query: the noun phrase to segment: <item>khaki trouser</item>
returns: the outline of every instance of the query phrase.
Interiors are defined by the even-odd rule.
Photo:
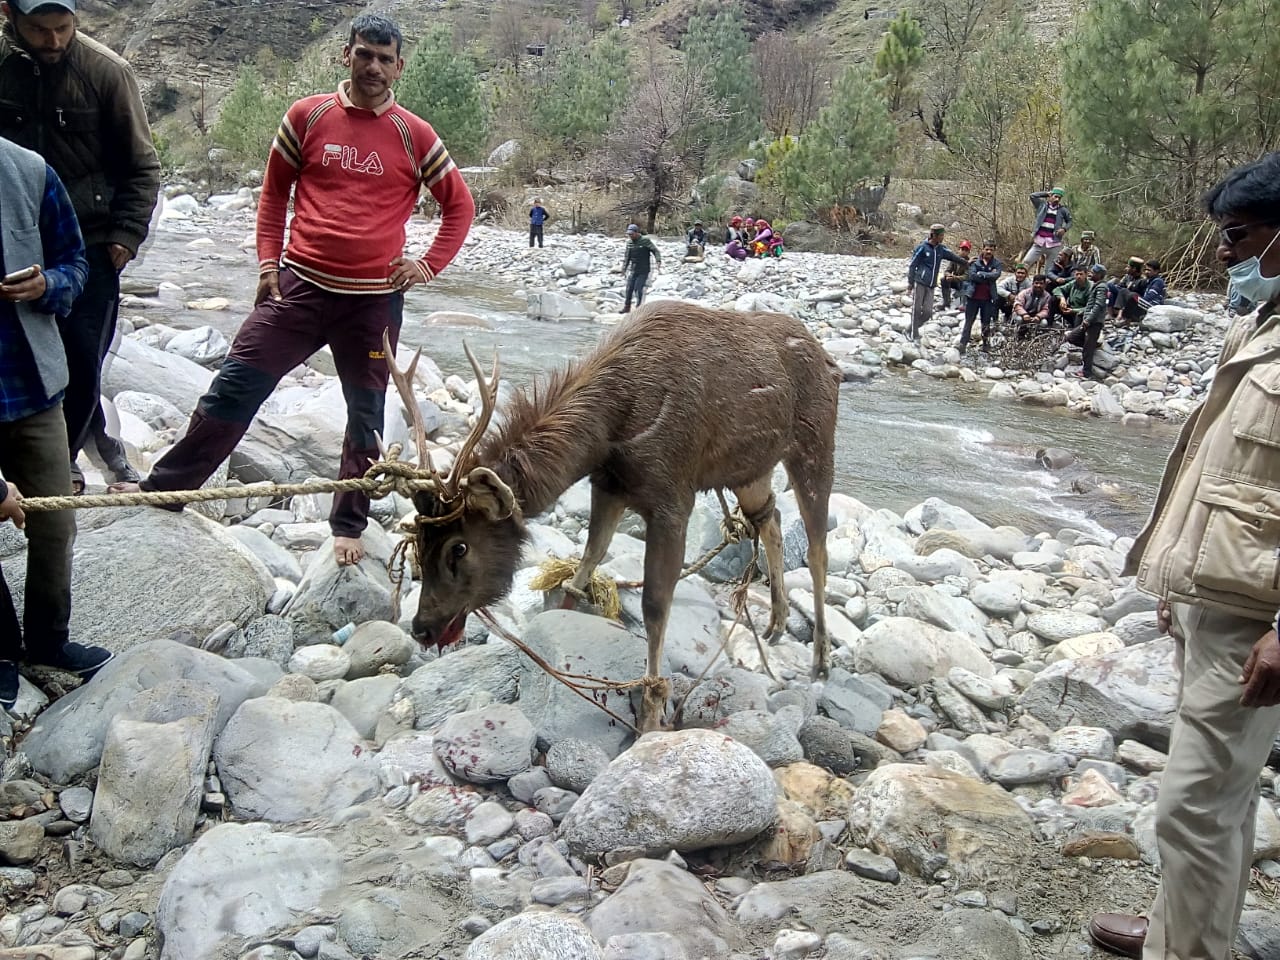
[[[932,318],[934,310],[934,289],[921,283],[916,283],[912,289],[913,301],[911,324],[911,340],[919,340],[921,327]]]
[[[1173,729],[1168,763],[1160,784],[1156,830],[1161,863],[1161,884],[1150,912],[1150,927],[1143,954],[1144,960],[1229,960],[1250,879],[1259,777],[1280,727],[1280,706],[1253,710],[1241,707],[1239,675],[1253,645],[1268,630],[1268,624],[1204,608],[1175,604],[1172,611],[1182,669],[1179,708]]]

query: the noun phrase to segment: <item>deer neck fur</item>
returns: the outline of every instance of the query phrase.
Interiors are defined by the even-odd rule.
[[[480,446],[478,462],[493,469],[512,489],[525,516],[535,516],[549,509],[564,491],[603,462],[607,453],[613,413],[617,410],[616,396],[611,403],[605,366],[611,350],[553,374],[548,383],[519,391],[507,407],[501,427]]]

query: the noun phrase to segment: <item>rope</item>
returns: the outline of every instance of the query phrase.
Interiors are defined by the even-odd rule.
[[[135,493],[91,494],[24,498],[20,503],[24,512],[33,513],[73,509],[120,507],[143,505],[167,507],[226,499],[257,497],[275,498],[317,493],[367,492],[375,500],[395,492],[410,500],[415,492],[436,489],[436,480],[424,476],[411,464],[389,459],[374,463],[362,477],[336,480],[321,479],[297,483],[278,483],[268,482],[185,491],[140,491]]]

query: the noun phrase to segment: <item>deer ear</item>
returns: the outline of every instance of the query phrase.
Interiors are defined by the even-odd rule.
[[[466,485],[466,502],[468,509],[480,511],[488,520],[495,522],[509,518],[515,513],[517,506],[513,491],[491,469],[484,467],[475,467],[468,473]]]

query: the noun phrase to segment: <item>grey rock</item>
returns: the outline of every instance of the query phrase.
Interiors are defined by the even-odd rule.
[[[900,878],[900,872],[892,859],[865,850],[853,849],[846,854],[844,861],[845,865],[854,873],[865,878],[890,883],[897,883]]]
[[[237,524],[226,528],[227,534],[247,548],[266,568],[273,577],[280,577],[296,583],[302,579],[302,570],[296,557],[286,549],[255,528],[242,524]]]
[[[408,662],[417,647],[414,641],[395,624],[382,621],[373,621],[360,624],[343,648],[350,660],[350,668],[346,678],[351,679],[374,676],[385,666],[399,666]]]
[[[487,801],[478,805],[468,816],[465,829],[467,842],[476,846],[486,845],[505,836],[514,826],[514,816],[497,802]]]
[[[89,834],[96,845],[114,859],[146,868],[154,864],[167,852],[190,841],[198,816],[219,701],[218,694],[204,685],[175,679],[141,692],[111,721],[103,751]]]
[[[1115,757],[1116,749],[1114,738],[1107,730],[1098,727],[1080,726],[1069,726],[1056,731],[1051,738],[1049,744],[1050,750],[1057,753],[1068,754],[1081,759],[1095,759],[1109,762]]]
[[[437,757],[451,774],[469,782],[483,784],[505,781],[530,767],[535,740],[534,730],[526,716],[515,706],[496,704],[476,710],[456,714],[445,721],[436,732],[434,746]]]
[[[33,818],[15,821],[0,822],[0,864],[13,866],[30,863],[38,856],[45,834],[43,826]]]
[[[602,960],[689,960],[689,956],[679,940],[672,933],[664,932],[627,933],[611,936],[606,942]]]
[[[391,548],[386,534],[377,525],[369,525],[363,536],[367,553],[357,565],[338,566],[330,542],[318,548],[283,615],[294,623],[298,643],[327,642],[335,630],[350,622],[387,621],[392,616],[391,587],[385,566]]]
[[[680,580],[675,590],[665,634],[664,655],[668,673],[680,672],[693,677],[699,676],[719,651],[721,646],[721,624],[719,611],[711,594],[693,578]],[[640,591],[625,591],[622,597],[623,618],[625,625],[639,633],[644,633]],[[631,678],[642,675],[642,670]]]
[[[225,655],[232,658],[259,658],[268,660],[283,667],[289,662],[294,650],[294,634],[292,622],[278,615],[267,614],[250,622],[236,639],[229,644]]]
[[[526,809],[516,812],[514,820],[515,828],[521,839],[530,841],[538,837],[549,836],[554,830],[555,824],[550,816],[539,811]]]
[[[961,666],[980,676],[991,676],[995,671],[980,648],[968,637],[905,617],[888,617],[873,624],[861,635],[854,648],[854,665],[859,672],[877,673],[894,683],[905,686],[919,686],[934,677],[944,677],[952,667]]]
[[[517,774],[508,781],[508,789],[515,798],[524,804],[532,803],[535,795],[539,790],[552,786],[551,778],[545,766],[536,766]]]
[[[206,393],[213,376],[211,371],[185,358],[149,346],[134,338],[122,337],[114,352],[112,362],[103,374],[102,393],[110,399],[125,390],[159,397],[181,411],[193,410],[201,396]]]
[[[1155,611],[1142,611],[1124,615],[1111,627],[1111,632],[1121,639],[1125,646],[1132,646],[1160,638],[1163,634],[1157,624],[1157,617]]]
[[[482,801],[476,793],[460,791],[455,786],[436,786],[425,790],[405,808],[405,816],[413,822],[437,832],[459,831],[464,825],[467,817]]]
[[[1052,782],[1066,775],[1070,767],[1065,755],[1047,752],[1031,748],[1025,748],[1012,751],[994,759],[987,766],[987,773],[993,781],[1007,787],[1020,785]]]
[[[550,816],[554,822],[559,823],[567,816],[579,799],[579,795],[573,792],[552,786],[540,789],[535,793],[533,803],[536,810]]]
[[[223,943],[266,934],[321,906],[325,897],[337,891],[341,881],[341,858],[328,840],[274,834],[266,824],[222,823],[205,832],[169,874],[163,885],[156,914],[156,925],[164,940],[160,960],[212,960],[223,955]]]
[[[949,596],[937,590],[925,587],[918,587],[909,589],[905,598],[899,604],[899,614],[929,623],[946,630],[967,635],[981,646],[989,646],[985,630],[987,618],[974,603],[963,597]]]
[[[849,906],[863,896],[883,896],[885,891],[874,882],[842,870],[829,870],[781,881],[756,884],[739,902],[734,915],[740,923],[753,925],[766,923],[775,928],[784,917],[789,927],[802,927],[822,933],[846,926]]]
[[[601,960],[601,952],[598,944],[586,926],[579,919],[561,914],[527,912],[506,919],[481,934],[467,949],[464,960],[543,960],[552,956],[559,960]]]
[[[576,673],[625,682],[645,675],[647,642],[608,620],[575,611],[552,610],[533,617],[521,639],[547,661]],[[616,756],[630,739],[629,730],[549,676],[526,657],[519,658],[519,705],[534,725],[540,742],[549,746],[567,738],[596,744],[610,757]],[[636,719],[635,702],[629,693],[603,692],[599,696],[601,703],[630,723]]]
[[[420,731],[405,731],[390,738],[383,745],[377,756],[377,762],[387,782],[415,780],[425,787],[436,786],[452,786],[455,781],[439,761],[434,752],[434,738],[431,734]]]
[[[975,579],[978,575],[978,569],[974,562],[962,554],[949,548],[942,548],[922,557],[913,554],[896,558],[893,563],[895,568],[908,573],[917,580],[923,582],[937,582],[955,576]]]
[[[1027,620],[1027,628],[1048,643],[1056,643],[1076,637],[1105,630],[1107,625],[1101,618],[1066,610],[1046,610],[1030,615]]]
[[[570,739],[556,742],[547,750],[545,764],[547,773],[553,785],[581,794],[602,770],[608,766],[611,758],[602,748],[592,742]]]
[[[467,646],[430,661],[405,678],[395,700],[407,699],[412,702],[415,717],[414,726],[419,729],[432,729],[451,715],[469,708],[475,695],[480,692],[500,703],[512,703],[516,698],[521,668],[521,658],[515,648],[507,643],[491,643]]]
[[[992,616],[1010,618],[1020,612],[1023,599],[1023,590],[1011,580],[988,580],[974,585],[970,591],[970,599],[974,605]]]
[[[957,729],[970,734],[981,734],[986,729],[986,720],[980,709],[958,691],[945,679],[936,679],[933,683],[934,696],[940,709]]]
[[[373,739],[378,721],[390,705],[402,681],[396,675],[377,675],[348,681],[334,695],[330,705],[349,721],[359,735],[366,739]]]
[[[729,845],[757,836],[775,822],[777,789],[767,764],[746,747],[714,731],[688,730],[676,732],[647,734],[596,778],[564,820],[561,833],[578,856],[597,857],[620,847],[636,847],[653,854]],[[720,803],[717,798],[732,794],[736,801],[730,806]]]
[[[1241,917],[1235,948],[1251,960],[1272,960],[1276,957],[1280,957],[1280,920],[1272,910],[1245,910]]]
[[[338,711],[327,705],[265,697],[244,702],[217,740],[212,754],[223,786],[237,814],[248,818],[285,822],[333,815],[346,807],[377,794],[380,784],[376,766],[353,727]]]
[[[1056,729],[1075,724],[1103,727],[1118,739],[1157,732],[1167,734],[1171,730],[1178,691],[1178,671],[1173,640],[1167,638],[1126,648],[1115,653],[1056,662],[1040,672],[1020,700],[1021,709]]]
[[[873,736],[880,725],[884,709],[890,704],[885,704],[881,698],[869,693],[868,684],[839,667],[833,667],[818,699],[818,707],[824,714],[847,728],[869,736]]]
[[[711,727],[732,714],[740,711],[773,709],[773,700],[768,693],[769,681],[765,676],[742,668],[735,667],[707,678],[696,685],[686,698],[683,709],[683,727]],[[793,691],[781,691],[791,696]]]
[[[132,939],[141,935],[151,923],[151,918],[145,913],[138,911],[132,911],[122,916],[117,927],[117,934],[126,939]]]
[[[110,721],[140,692],[170,680],[186,679],[214,690],[219,696],[214,730],[219,732],[243,701],[266,690],[250,673],[218,656],[164,639],[127,650],[88,682],[57,701],[39,717],[22,745],[34,768],[56,782],[68,783],[99,764]]]
[[[589,886],[584,878],[574,876],[572,877],[559,877],[540,879],[532,884],[530,893],[532,902],[552,906],[556,906],[572,900],[586,900],[589,893]]]
[[[688,957],[723,957],[737,944],[738,936],[730,917],[696,877],[667,862],[649,859],[637,859],[630,863],[625,880],[614,894],[592,910],[587,919],[588,926],[599,941],[608,943],[618,937],[646,933],[669,933]]]
[[[67,819],[75,823],[83,823],[89,820],[92,808],[94,796],[93,791],[83,787],[72,787],[64,790],[60,793],[58,799],[60,808]]]
[[[70,628],[74,636],[93,637],[93,642],[121,652],[185,629],[202,638],[229,620],[241,626],[262,613],[274,584],[265,566],[218,525],[191,511],[179,513],[142,507],[84,511],[78,522],[72,578],[73,606]],[[6,564],[6,577],[20,609],[25,583],[25,563]]]
[[[734,714],[717,726],[716,730],[747,746],[771,767],[784,766],[804,759],[803,749],[797,738],[805,718],[799,707],[787,706],[772,714],[766,711],[741,711]]]
[[[920,957],[946,957],[950,960],[1032,960],[1033,953],[1027,940],[1001,914],[980,910],[957,910],[946,914],[916,943],[904,948],[903,956]]]
[[[859,733],[845,729],[834,721],[824,717],[811,717],[801,728],[798,737],[806,757],[810,762],[829,770],[838,776],[847,776],[860,769],[871,769],[884,759],[900,759],[894,751]]]

